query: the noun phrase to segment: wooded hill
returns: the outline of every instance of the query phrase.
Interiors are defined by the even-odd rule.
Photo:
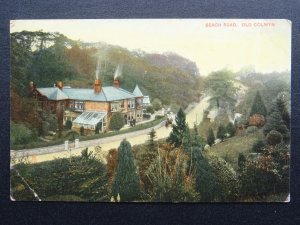
[[[123,69],[121,79],[122,88],[132,91],[137,83],[145,95],[150,95],[150,99],[159,98],[164,105],[172,105],[185,108],[190,103],[199,99],[202,81],[195,63],[174,53],[156,54],[150,54],[140,51],[130,51],[122,47],[109,45],[101,42],[97,43],[87,43],[72,40],[65,36],[59,33],[32,32],[24,31],[11,34],[11,81],[12,91],[17,93],[21,96],[25,96],[26,94],[29,81],[33,81],[39,87],[51,87],[57,81],[62,80],[66,85],[74,87],[92,88],[95,77],[95,72],[98,60],[100,60],[100,78],[104,86],[111,85],[117,65],[121,64]]]

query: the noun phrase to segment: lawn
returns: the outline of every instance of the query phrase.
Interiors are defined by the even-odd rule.
[[[214,155],[222,158],[232,165],[235,170],[239,169],[238,168],[238,157],[240,153],[242,153],[246,156],[250,153],[253,145],[255,141],[263,137],[262,131],[258,131],[252,134],[247,134],[240,136],[236,136],[225,140],[225,141],[218,144],[212,146],[207,152],[208,155]]]

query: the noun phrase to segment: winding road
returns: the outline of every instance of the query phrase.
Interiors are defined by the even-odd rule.
[[[121,141],[125,138],[133,145],[142,144],[150,138],[148,134],[152,128],[147,129],[123,134],[110,137],[92,140],[80,142],[80,147],[76,149],[73,149],[70,151],[63,150],[63,145],[51,146],[42,148],[21,150],[16,151],[12,150],[11,151],[12,164],[18,163],[19,159],[24,159],[24,157],[31,163],[35,163],[52,160],[58,158],[65,158],[70,157],[70,153],[73,156],[80,155],[82,150],[87,147],[92,151],[95,151],[95,146],[101,146],[101,151],[96,155],[104,161],[105,161],[105,157],[108,151],[113,148],[118,148]],[[209,97],[205,97],[198,103],[188,112],[186,116],[186,120],[190,127],[195,123],[199,124],[202,119],[204,110],[208,107],[209,103],[208,102]],[[168,137],[172,129],[170,126],[166,128],[163,123],[162,123],[153,127],[156,131],[157,139],[162,139]]]

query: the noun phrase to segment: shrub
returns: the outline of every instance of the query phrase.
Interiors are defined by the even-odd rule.
[[[22,144],[26,144],[33,141],[37,139],[37,131],[34,129],[30,129],[23,124],[17,124],[13,122],[11,122],[11,127],[10,125],[11,133],[11,144],[14,145]]]
[[[152,103],[153,109],[156,110],[156,111],[161,109],[162,107],[162,103],[160,99],[156,98],[152,101]]]
[[[20,164],[16,165],[16,168],[25,179],[25,180],[30,181],[30,186],[38,193],[39,197],[43,200],[47,199],[59,201],[60,200],[67,200],[66,197],[61,198],[61,196],[78,196],[76,197],[67,199],[77,201],[81,199],[85,201],[109,201],[109,192],[107,182],[106,166],[101,161],[91,158],[87,159],[82,157],[74,156],[70,159],[65,158],[34,164]]]
[[[95,128],[95,134],[99,134],[100,129],[102,124],[101,123],[100,121],[99,124],[98,122]]]
[[[148,113],[154,114],[152,113],[154,113],[154,109],[153,106],[147,106],[146,111]]]
[[[258,140],[253,144],[252,148],[252,151],[258,153],[262,153],[263,151],[263,149],[266,145],[264,141],[262,140]]]
[[[194,184],[194,179],[192,175],[188,173],[188,168],[186,165],[186,161],[185,156],[182,150],[177,149],[173,152],[160,155],[156,157],[149,167],[146,173],[152,185],[151,189],[149,193],[150,197],[152,201],[167,202],[197,201],[198,197],[198,193],[195,191]]]
[[[257,114],[255,114],[251,116],[248,121],[249,126],[253,126],[260,127],[264,126],[265,122],[265,119],[263,115]]]
[[[124,121],[123,117],[121,113],[114,113],[111,118],[109,125],[109,129],[112,130],[120,130],[124,125]]]
[[[42,124],[42,135],[44,136],[48,135],[49,131],[50,131],[49,128],[49,123],[45,121],[43,121]]]
[[[143,114],[143,118],[146,119],[150,119],[151,117],[151,115],[147,114]]]
[[[238,177],[235,171],[231,166],[229,163],[228,163],[223,159],[213,156],[209,158],[209,163],[212,169],[221,188],[221,193],[219,193],[222,201],[236,201],[239,196],[239,182]]]
[[[83,136],[84,134],[84,127],[82,125],[80,128],[80,135]]]
[[[273,130],[272,130],[268,133],[267,138],[267,143],[270,145],[275,145],[281,143],[283,139],[283,137],[280,132]]]
[[[243,153],[239,153],[238,160],[238,166],[241,172],[242,170],[243,172],[244,166],[245,168],[246,159],[245,155]]]
[[[247,134],[251,134],[257,132],[258,128],[255,126],[249,126],[248,128],[247,126],[246,132]]]
[[[72,122],[73,121],[67,120],[65,125],[66,129],[70,130],[72,127]]]
[[[214,144],[215,140],[214,132],[213,132],[212,128],[210,128],[208,133],[207,140],[208,145],[211,146]]]
[[[241,194],[245,197],[260,198],[264,196],[272,193],[276,193],[276,190],[280,181],[280,176],[277,169],[276,170],[276,165],[273,161],[272,157],[268,156],[263,156],[254,161],[247,161],[245,168],[242,173],[240,177],[241,187]]]

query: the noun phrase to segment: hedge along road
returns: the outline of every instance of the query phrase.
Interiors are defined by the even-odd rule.
[[[97,157],[104,161],[108,151],[113,148],[118,148],[121,141],[125,138],[130,142],[132,146],[145,143],[149,139],[149,135],[148,135],[152,128],[155,129],[157,138],[155,139],[160,139],[167,138],[172,130],[170,125],[167,129],[164,125],[164,120],[163,122],[151,128],[123,134],[113,136],[104,138],[91,140],[83,141],[79,143],[80,147],[75,149],[68,150],[64,150],[64,145],[59,145],[40,148],[21,150],[15,151],[11,149],[11,154],[12,164],[18,163],[19,160],[26,160],[31,163],[35,163],[52,160],[58,158],[67,158],[71,155],[73,156],[80,155],[82,150],[88,147],[89,151],[97,152]],[[209,97],[205,97],[198,103],[187,113],[186,117],[186,121],[191,128],[196,121],[199,124],[202,119],[204,110],[208,107],[209,103],[208,104]],[[101,146],[101,151],[95,151],[95,146]]]

